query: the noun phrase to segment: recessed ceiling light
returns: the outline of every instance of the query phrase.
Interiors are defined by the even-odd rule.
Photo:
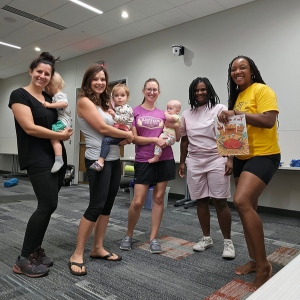
[[[125,11],[123,11],[121,15],[123,18],[127,18],[128,17],[128,13]]]
[[[0,44],[6,46],[18,49],[21,49],[21,47],[17,46],[2,42],[0,42]]]
[[[70,1],[83,7],[92,11],[96,12],[96,13],[100,14],[104,13],[102,11],[95,8],[89,5],[77,0],[70,0]]]
[[[41,51],[41,50],[38,46],[37,48],[36,46],[35,51]]]

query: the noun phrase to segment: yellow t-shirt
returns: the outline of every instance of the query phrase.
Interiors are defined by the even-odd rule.
[[[279,114],[276,95],[272,89],[267,86],[263,84],[258,83],[254,83],[249,87],[245,90],[239,94],[233,109],[236,110],[254,114],[258,113],[262,113],[268,111],[277,111]],[[249,145],[249,155],[244,155],[236,156],[240,159],[248,159],[254,156],[271,155],[280,153],[280,149],[278,144],[277,123],[271,129],[255,127],[247,124],[247,130]]]

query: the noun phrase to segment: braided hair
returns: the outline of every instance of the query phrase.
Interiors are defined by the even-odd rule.
[[[54,75],[55,71],[55,62],[59,60],[59,56],[57,59],[48,52],[42,52],[39,56],[39,57],[32,61],[29,67],[29,68],[32,72],[40,63],[47,64],[51,66],[51,77]]]
[[[233,62],[237,59],[241,58],[247,60],[249,64],[250,68],[253,73],[251,77],[252,83],[258,82],[257,83],[265,84],[265,83],[262,78],[260,72],[257,67],[253,60],[246,56],[240,55],[233,59],[229,65],[228,72],[227,91],[228,89],[228,110],[232,110],[235,104],[237,98],[240,92],[238,87],[231,77],[231,70]]]
[[[206,104],[208,108],[214,107],[216,104],[220,103],[220,100],[213,87],[208,78],[204,77],[197,77],[197,78],[193,80],[189,87],[189,104],[191,105],[191,109],[196,110],[199,106],[199,104],[196,98],[195,94],[195,90],[199,82],[203,82],[206,86],[207,92],[207,104]]]

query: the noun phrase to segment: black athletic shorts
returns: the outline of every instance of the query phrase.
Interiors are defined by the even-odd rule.
[[[275,173],[278,169],[281,157],[281,153],[277,154],[261,156],[255,156],[249,159],[241,160],[234,156],[233,163],[233,170],[234,178],[239,177],[244,170],[253,174],[259,178],[267,185],[270,181]]]
[[[160,182],[169,181],[175,179],[176,168],[175,167],[175,163],[174,159],[170,159],[172,160],[167,160],[159,161],[155,163],[141,162],[134,162],[135,184],[155,185]]]

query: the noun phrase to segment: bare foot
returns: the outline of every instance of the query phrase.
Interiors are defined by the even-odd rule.
[[[103,248],[100,249],[92,248],[90,255],[90,257],[104,257],[110,254],[109,252],[108,252]],[[114,253],[110,253],[114,255],[109,257],[108,256],[107,260],[116,260],[120,257]]]
[[[159,157],[161,156],[155,155],[155,156],[147,161],[150,163],[154,163],[159,161]]]
[[[254,272],[256,272],[256,263],[252,261],[249,261],[249,262],[242,266],[240,266],[235,269],[235,273],[238,275],[242,275]]]
[[[83,263],[83,257],[79,255],[77,255],[74,253],[70,258],[69,262]],[[78,273],[85,272],[85,268],[84,265],[81,269],[79,266],[73,265],[71,267],[72,271],[73,271]]]
[[[254,292],[270,279],[272,275],[272,266],[269,262],[261,271],[257,269],[254,282],[253,283],[249,290],[252,292]]]

